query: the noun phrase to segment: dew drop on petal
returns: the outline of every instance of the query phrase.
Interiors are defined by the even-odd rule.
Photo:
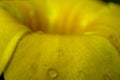
[[[80,76],[81,75],[81,71],[78,71],[76,74],[76,76]]]
[[[81,71],[77,71],[76,73],[76,77],[78,80],[82,78],[83,76],[83,72]]]
[[[49,69],[47,74],[49,74],[47,75],[51,78],[56,78],[58,76],[58,72],[54,69]]]

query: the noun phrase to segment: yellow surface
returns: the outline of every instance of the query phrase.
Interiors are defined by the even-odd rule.
[[[6,17],[0,18],[3,22],[5,19],[5,22],[0,23],[0,27],[8,25],[5,23],[7,18],[10,28],[10,30],[14,30],[15,27],[20,26],[19,22],[20,23],[30,28],[34,31],[40,30],[45,32],[45,34],[40,32],[30,34],[26,36],[21,40],[16,49],[15,53],[5,71],[5,79],[8,80],[54,80],[52,79],[61,80],[120,80],[120,21],[120,5],[114,4],[112,3],[106,4],[99,1],[87,1],[89,0],[82,1],[74,0],[76,1],[70,0],[71,1],[65,0],[58,1],[54,0],[46,0],[42,1],[38,0],[32,0],[30,1],[21,1],[5,2],[0,4],[3,8],[7,8],[7,12],[15,18],[15,21],[11,20],[12,17],[8,19],[5,15],[1,15]],[[5,4],[9,4],[11,6],[2,6]],[[61,35],[55,35],[57,34],[63,34]],[[12,49],[9,46],[8,49]],[[13,42],[14,44],[14,39]],[[2,59],[5,60],[7,59]]]
[[[0,8],[0,76],[1,74],[4,70],[9,61],[10,60],[16,46],[20,38],[29,31],[26,27],[20,24],[8,14],[3,10]]]
[[[36,33],[32,33],[22,39],[16,49],[13,59],[12,59],[10,64],[6,70],[5,73],[5,80],[54,80],[52,79],[59,80],[105,80],[104,78],[106,78],[106,80],[114,80],[119,80],[120,78],[120,55],[117,51],[108,40],[98,36],[64,36],[52,35],[48,35]]]

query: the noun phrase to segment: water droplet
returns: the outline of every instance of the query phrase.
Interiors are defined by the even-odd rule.
[[[80,76],[82,72],[83,71],[78,71],[76,74],[76,76]]]
[[[76,80],[81,80],[84,76],[83,72],[81,71],[77,71],[75,75],[76,75]]]
[[[62,49],[59,49],[57,50],[58,56],[63,56],[64,53]]]
[[[51,78],[56,78],[58,76],[58,72],[54,69],[49,69],[48,72],[48,76]]]
[[[108,74],[104,74],[106,75],[103,75],[104,80],[111,80],[111,79]]]

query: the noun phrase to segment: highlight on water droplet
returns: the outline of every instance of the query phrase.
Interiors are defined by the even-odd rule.
[[[108,74],[104,74],[103,76],[104,80],[111,80],[110,76]]]
[[[75,74],[77,80],[81,80],[83,78],[84,74],[81,70],[79,72],[78,70]]]
[[[75,80],[86,80],[86,75],[84,74],[87,74],[83,71],[79,70],[75,72]]]
[[[47,75],[51,78],[56,78],[58,75],[58,73],[55,69],[51,68],[50,68],[47,73]]]
[[[81,75],[82,71],[77,71],[76,76],[80,77],[79,76]]]

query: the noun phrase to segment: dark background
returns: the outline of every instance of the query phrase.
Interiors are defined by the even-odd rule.
[[[107,3],[112,2],[119,4],[120,4],[120,0],[102,0],[102,1]]]
[[[4,80],[4,75],[2,75],[4,74],[0,75],[0,80]]]

